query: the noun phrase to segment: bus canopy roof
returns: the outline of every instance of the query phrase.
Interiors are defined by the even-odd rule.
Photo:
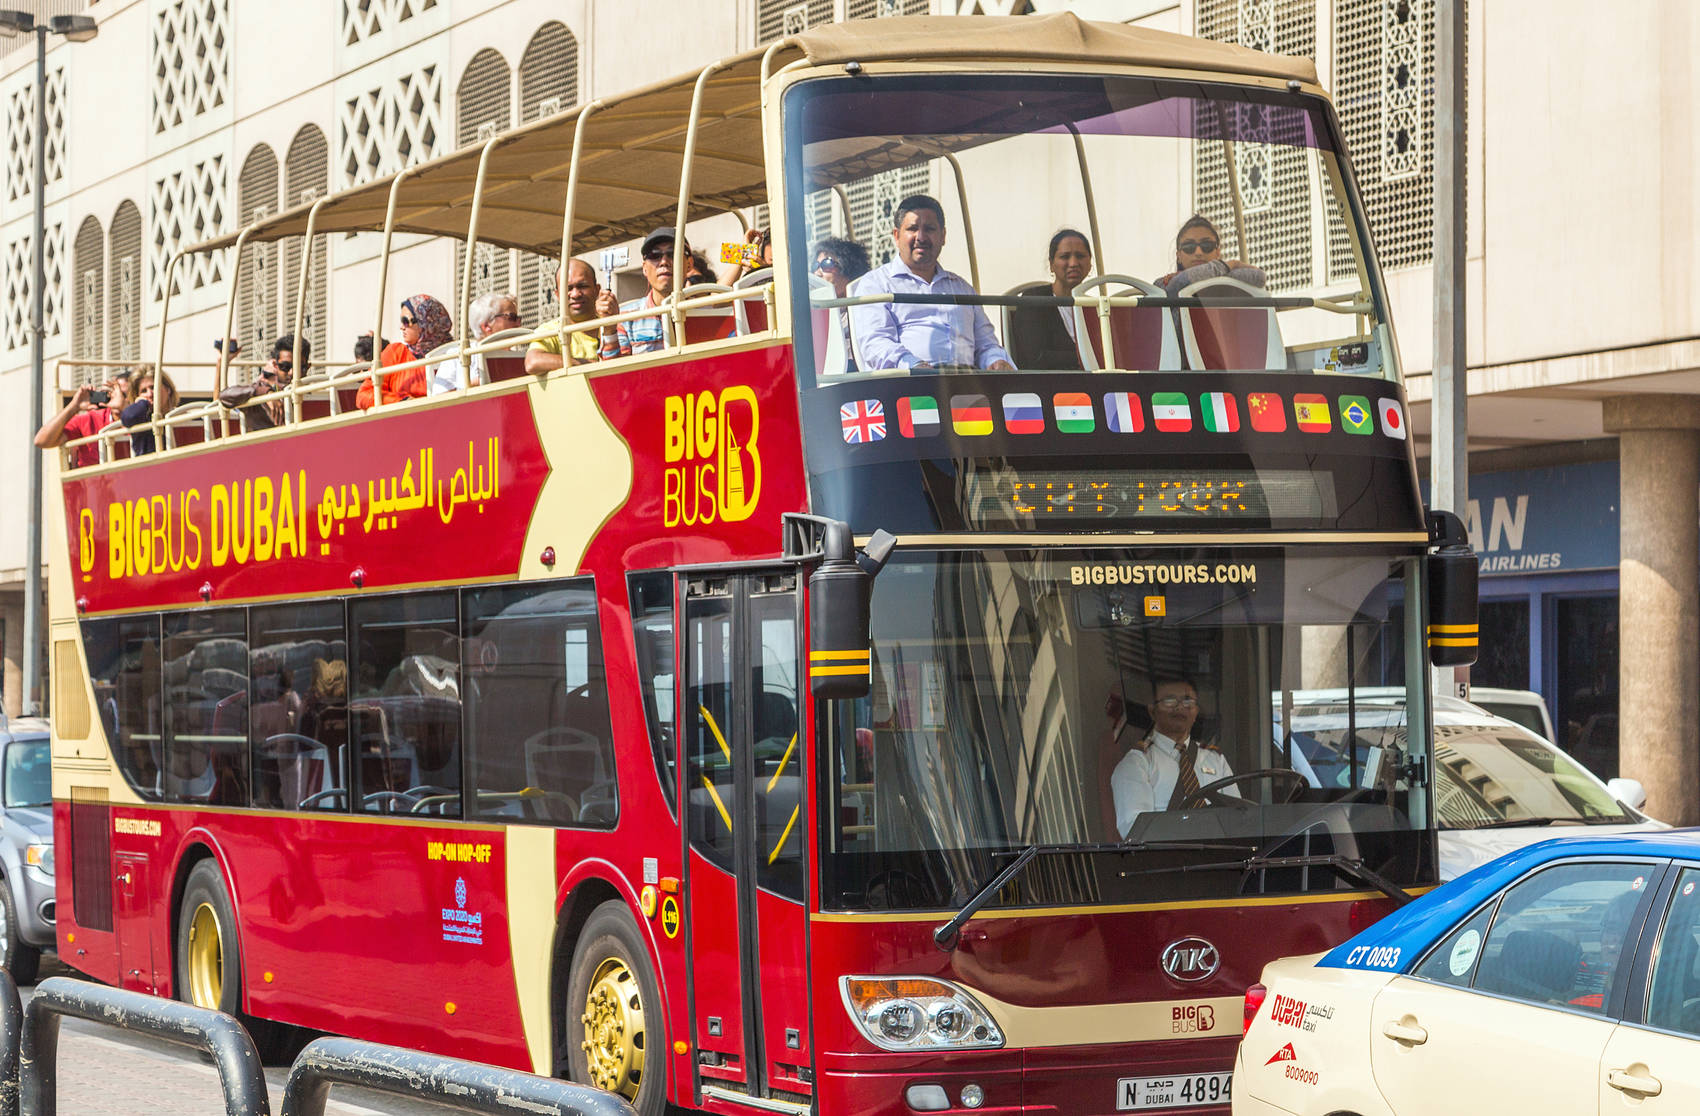
[[[645,235],[654,226],[673,223],[696,71],[539,120],[502,135],[490,152],[478,230],[479,241],[553,255],[560,254],[565,197],[576,129],[586,114],[572,247],[580,252]],[[944,63],[1128,65],[1244,77],[1317,82],[1314,63],[1188,36],[1120,24],[1092,22],[1064,13],[1023,17],[912,17],[836,22],[794,37],[774,54],[773,70],[801,59],[815,66],[860,62]],[[692,219],[767,201],[760,102],[763,47],[731,57],[706,82],[692,175]],[[482,143],[409,168],[398,196],[395,231],[461,238],[467,236]],[[314,233],[382,230],[394,174],[336,194],[319,207]],[[312,203],[303,203],[252,227],[249,240],[272,240],[305,234]],[[192,246],[193,252],[234,245],[236,232]]]

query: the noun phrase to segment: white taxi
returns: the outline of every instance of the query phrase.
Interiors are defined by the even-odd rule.
[[[1700,1113],[1700,830],[1559,839],[1520,849],[1430,893],[1330,952],[1271,963],[1246,998],[1247,1028],[1233,1076],[1232,1109],[1235,1116],[1380,1116],[1454,1116],[1461,1112],[1661,1116]]]

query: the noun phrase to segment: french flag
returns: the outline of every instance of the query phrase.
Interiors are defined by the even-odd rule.
[[[1126,434],[1143,432],[1144,427],[1144,418],[1138,395],[1130,392],[1109,392],[1103,396],[1108,425],[1112,432]]]

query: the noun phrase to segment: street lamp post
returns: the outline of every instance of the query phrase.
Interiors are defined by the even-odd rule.
[[[32,250],[31,362],[28,432],[32,435],[43,422],[44,366],[45,206],[46,46],[49,32],[78,43],[93,39],[98,33],[97,21],[86,15],[55,15],[45,24],[37,23],[32,13],[16,10],[0,10],[0,36],[11,37],[34,32],[36,42]],[[27,716],[41,713],[42,607],[41,550],[42,528],[42,452],[30,442],[27,479],[29,507],[26,530],[25,585],[22,680],[22,712]]]

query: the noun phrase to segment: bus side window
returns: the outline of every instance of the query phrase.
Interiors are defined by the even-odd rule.
[[[348,761],[347,660],[343,605],[339,600],[253,608],[251,614],[249,740],[252,769],[252,801],[255,806],[275,809],[346,810]]]
[[[245,806],[248,802],[248,749],[249,663],[245,609],[229,609],[167,616],[162,649],[166,715],[161,784],[167,800]]]
[[[158,615],[82,622],[82,635],[99,720],[109,746],[126,780],[144,799],[160,799],[161,733],[159,619]]]
[[[617,817],[617,787],[606,676],[593,580],[581,579],[468,591],[463,596],[466,720],[473,787],[473,816],[597,828],[611,828]]]
[[[390,814],[422,814],[461,817],[461,675],[457,594],[452,590],[363,598],[349,605],[350,650],[354,675],[349,684],[348,722],[355,798],[361,811]]]
[[[674,808],[677,749],[676,720],[674,707],[676,648],[674,625],[674,594],[673,577],[669,572],[630,574],[628,584],[637,665],[651,747],[658,775],[670,810]]]

